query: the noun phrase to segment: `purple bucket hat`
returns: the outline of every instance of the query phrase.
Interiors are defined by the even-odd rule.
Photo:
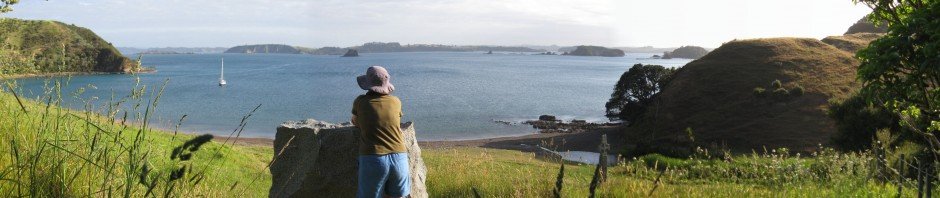
[[[380,66],[372,66],[367,69],[366,75],[357,76],[357,81],[360,88],[364,90],[367,90],[382,94],[390,94],[396,89],[390,82],[390,76],[387,70]]]

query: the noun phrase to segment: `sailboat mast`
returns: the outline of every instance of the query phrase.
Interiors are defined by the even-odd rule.
[[[222,58],[221,61],[221,66],[220,79],[223,80],[224,80],[224,58]]]

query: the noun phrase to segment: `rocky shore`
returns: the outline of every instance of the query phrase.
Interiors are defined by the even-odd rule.
[[[588,122],[585,120],[573,119],[567,122],[559,119],[553,115],[542,115],[536,120],[529,120],[518,123],[500,120],[495,120],[494,122],[507,125],[512,125],[523,124],[530,125],[534,128],[539,130],[540,133],[578,133],[597,129],[606,126],[616,126],[620,124],[616,123],[607,122],[603,123],[596,123]]]

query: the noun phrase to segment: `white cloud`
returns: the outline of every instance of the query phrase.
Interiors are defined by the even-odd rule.
[[[461,0],[412,0],[390,1],[366,0],[323,0],[319,1],[291,0],[270,1],[260,0],[147,0],[125,1],[92,0],[88,1],[23,1],[10,16],[23,18],[59,20],[90,28],[117,45],[147,47],[170,46],[229,46],[248,43],[282,43],[307,46],[349,46],[371,41],[396,41],[406,43],[481,44],[517,45],[522,44],[556,44],[565,45],[588,44],[614,46],[637,46],[644,45],[671,46],[693,44],[713,47],[724,41],[737,38],[784,35],[817,37],[839,33],[864,13],[847,0],[805,0],[783,1],[724,0],[714,1],[679,0],[643,1],[592,0],[523,0],[501,1]]]

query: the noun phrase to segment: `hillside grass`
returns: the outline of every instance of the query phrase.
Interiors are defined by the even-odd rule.
[[[3,143],[0,149],[0,194],[16,197],[145,197],[150,189],[151,196],[192,197],[196,196],[219,197],[265,197],[270,183],[270,175],[266,167],[272,156],[272,147],[224,145],[225,137],[218,137],[194,151],[189,150],[182,153],[193,153],[189,160],[171,159],[172,150],[195,136],[187,134],[175,134],[170,131],[156,130],[146,126],[149,112],[158,109],[159,89],[140,86],[134,91],[134,95],[100,100],[111,100],[105,109],[74,110],[59,107],[63,95],[56,86],[47,88],[46,94],[34,100],[16,99],[10,89],[17,90],[10,80],[2,84],[4,88],[0,97],[0,139]],[[171,180],[171,173],[183,167],[189,167],[182,179]],[[233,128],[239,125],[233,122]]]

